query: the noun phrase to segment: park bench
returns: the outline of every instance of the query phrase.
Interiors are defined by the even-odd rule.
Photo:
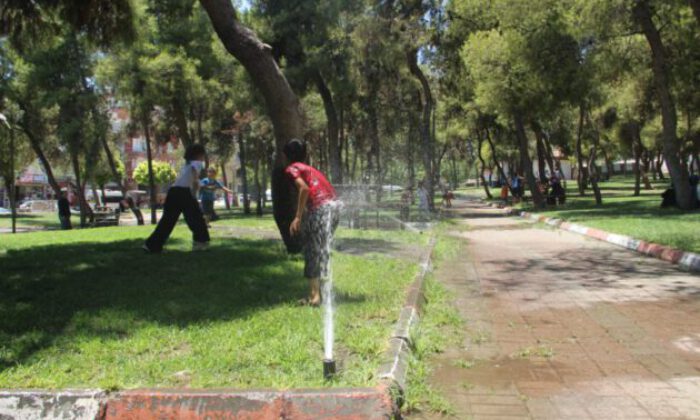
[[[99,208],[94,210],[93,215],[93,219],[92,224],[94,227],[109,226],[118,226],[119,224],[120,213],[118,209],[103,208]]]

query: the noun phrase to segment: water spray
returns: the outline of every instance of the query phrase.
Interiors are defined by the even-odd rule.
[[[336,374],[336,365],[333,356],[334,332],[334,302],[332,266],[331,261],[331,256],[333,233],[332,229],[334,212],[339,212],[341,206],[340,202],[333,202],[327,207],[326,222],[326,233],[328,236],[325,241],[326,245],[326,255],[328,255],[328,259],[321,271],[322,289],[321,288],[324,317],[324,348],[323,375],[325,380],[331,380]]]

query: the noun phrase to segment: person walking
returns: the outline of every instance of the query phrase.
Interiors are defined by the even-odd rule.
[[[163,214],[155,230],[143,245],[143,249],[149,253],[158,253],[162,252],[163,247],[173,230],[181,214],[183,214],[186,222],[193,235],[193,250],[202,250],[207,248],[210,240],[208,229],[196,198],[199,187],[199,175],[204,167],[204,161],[206,154],[205,148],[199,144],[195,144],[188,147],[185,152],[185,163],[175,181],[168,191],[165,201]]]

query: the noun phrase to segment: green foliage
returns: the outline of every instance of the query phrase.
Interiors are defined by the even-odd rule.
[[[154,182],[157,185],[165,185],[174,181],[177,176],[176,172],[168,162],[156,161],[155,159],[152,163]],[[133,177],[139,185],[149,185],[148,165],[148,161],[143,161],[134,168]]]

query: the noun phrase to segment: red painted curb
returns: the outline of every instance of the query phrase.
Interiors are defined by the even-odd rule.
[[[391,417],[393,408],[387,392],[382,388],[279,391],[248,391],[234,392],[225,390],[217,391],[165,390],[138,390],[122,392],[111,397],[106,401],[103,420],[170,419],[184,419],[188,420],[219,419],[255,420],[260,419],[336,419],[345,420],[368,419],[387,419]]]

